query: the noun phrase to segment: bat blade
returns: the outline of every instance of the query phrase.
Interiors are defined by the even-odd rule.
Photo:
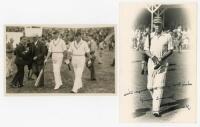
[[[39,84],[39,82],[44,71],[44,67],[43,70],[42,68],[37,79],[34,85],[36,88]]]
[[[156,66],[155,64],[154,70],[158,69],[161,65],[159,62]]]
[[[44,68],[46,64],[45,63],[39,74],[39,76],[38,76],[36,81],[34,85],[36,88],[39,84],[39,82],[43,73],[44,73]],[[51,55],[47,56],[48,57],[44,60],[48,60],[48,59],[50,56]]]
[[[69,71],[71,71],[71,67],[69,63],[68,66]]]

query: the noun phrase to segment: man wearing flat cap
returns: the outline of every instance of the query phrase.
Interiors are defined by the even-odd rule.
[[[77,30],[75,35],[75,39],[70,45],[68,51],[69,52],[68,55],[67,60],[65,61],[68,65],[69,61],[69,58],[72,57],[72,63],[74,70],[75,78],[73,87],[71,93],[77,93],[80,88],[82,88],[83,84],[82,83],[82,74],[85,66],[85,62],[86,60],[85,56],[88,56],[88,58],[91,59],[90,52],[90,50],[86,41],[82,40],[81,35],[81,31],[79,30],[81,29]],[[91,60],[89,60],[88,63],[89,64],[91,64]]]
[[[150,35],[150,40],[148,37],[146,40],[144,46],[145,53],[149,56],[148,65],[148,78],[147,89],[149,90],[152,97],[153,102],[152,103],[152,112],[155,117],[159,117],[161,116],[160,111],[160,107],[161,101],[163,97],[163,92],[165,85],[166,76],[168,65],[167,59],[173,52],[173,48],[172,39],[171,35],[163,32],[162,29],[162,18],[160,17],[155,17],[153,22],[155,31]]]

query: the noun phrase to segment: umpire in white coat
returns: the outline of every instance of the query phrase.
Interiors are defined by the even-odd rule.
[[[85,66],[86,58],[85,58],[86,56],[90,58],[88,59],[91,59],[91,57],[89,53],[90,53],[90,50],[86,41],[82,40],[81,35],[81,31],[79,30],[78,29],[75,35],[75,39],[70,45],[68,51],[68,56],[66,61],[64,61],[68,64],[69,62],[69,58],[73,57],[72,58],[72,65],[74,70],[75,78],[73,87],[71,91],[71,93],[77,93],[80,88],[82,88],[83,84],[82,83],[82,74]],[[88,63],[91,64],[91,60],[89,60]]]

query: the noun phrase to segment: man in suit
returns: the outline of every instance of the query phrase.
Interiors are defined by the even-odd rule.
[[[27,64],[26,64],[28,67],[28,80],[33,80],[32,77],[32,67],[34,54],[33,50],[34,46],[34,43],[31,42],[30,39],[27,41],[27,45],[26,48],[28,51],[26,56],[25,59],[27,62]]]
[[[38,77],[40,72],[43,68],[44,67],[45,51],[45,45],[37,35],[36,37],[34,37],[33,52],[33,61],[32,70],[34,74]],[[39,87],[43,87],[44,85],[44,73],[43,73],[39,82],[38,88]]]
[[[91,59],[87,59],[92,61],[91,62],[90,64],[86,63],[86,64],[89,69],[91,73],[91,79],[92,81],[96,80],[95,66],[94,65],[96,57],[97,45],[95,41],[93,41],[95,40],[91,38],[93,37],[87,37],[88,39],[87,41],[88,45],[89,49],[90,47],[90,51]]]
[[[26,65],[26,61],[24,60],[26,56],[28,51],[27,51],[25,47],[26,45],[26,39],[23,37],[21,37],[20,40],[20,42],[16,48],[15,51],[16,58],[15,59],[15,63],[17,67],[17,72],[14,77],[11,83],[13,84],[11,86],[15,88],[23,87],[24,71],[24,66]]]

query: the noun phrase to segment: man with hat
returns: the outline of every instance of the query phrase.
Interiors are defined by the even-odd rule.
[[[35,43],[31,42],[30,38],[28,39],[27,40],[26,50],[28,51],[26,56],[25,57],[26,64],[28,67],[28,80],[33,80],[32,77],[32,73],[33,75],[32,71],[32,67],[34,54],[33,50],[34,44]]]
[[[56,90],[58,89],[63,85],[62,82],[60,70],[63,60],[63,55],[66,50],[66,45],[64,41],[64,40],[59,37],[59,32],[55,30],[53,33],[53,40],[50,41],[49,45],[47,59],[52,53],[53,69],[55,82],[55,86],[54,89]],[[47,60],[46,58],[45,62],[46,64]]]
[[[38,36],[34,37],[34,43],[32,47],[33,57],[32,70],[34,74],[38,77],[40,72],[43,68],[44,67],[45,51],[45,45],[41,40],[41,38],[37,35]],[[39,82],[38,88],[39,87],[43,87],[44,85],[44,73],[43,73]]]
[[[24,67],[26,64],[25,58],[27,54],[28,51],[26,49],[26,41],[25,37],[21,37],[20,39],[20,43],[18,45],[15,50],[15,55],[16,55],[15,59],[15,63],[17,68],[17,71],[11,83],[12,84],[11,86],[15,88],[19,88],[25,86],[23,85],[24,75]]]
[[[160,106],[163,95],[163,91],[165,86],[166,75],[168,66],[167,58],[173,53],[173,48],[172,39],[171,35],[163,32],[162,29],[162,18],[160,17],[155,17],[153,22],[155,31],[152,33],[151,34],[150,38],[151,39],[147,38],[144,45],[144,49],[146,53],[149,57],[148,64],[148,80],[147,87],[150,92],[153,101],[152,104],[152,112],[155,117],[160,117]]]
[[[69,48],[68,51],[69,52],[68,55],[67,60],[65,61],[68,65],[69,61],[69,59],[72,55],[72,64],[74,69],[75,77],[74,83],[71,93],[77,93],[80,88],[82,88],[83,84],[82,86],[82,75],[85,65],[85,56],[88,56],[90,60],[90,57],[91,59],[89,52],[90,54],[90,50],[88,46],[87,42],[83,41],[81,37],[81,33],[80,29],[78,30],[77,31],[75,35],[75,40],[71,43]],[[91,64],[91,60],[90,61],[89,59],[88,64]]]

